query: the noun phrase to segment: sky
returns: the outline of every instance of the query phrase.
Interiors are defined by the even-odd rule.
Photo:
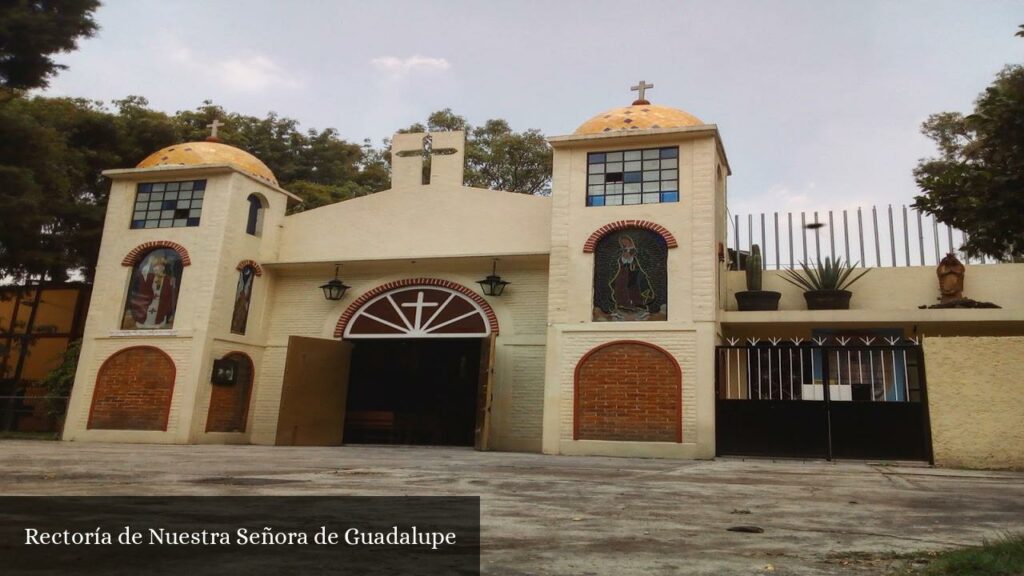
[[[107,0],[95,15],[101,31],[58,60],[70,67],[53,80],[46,93],[110,101],[128,95],[144,95],[154,108],[169,112],[196,108],[208,99],[231,111],[260,116],[270,111],[299,120],[304,128],[336,128],[347,141],[380,140],[446,106],[478,125],[491,118],[505,118],[517,130],[535,128],[550,136],[567,134],[600,111],[629,104],[635,95],[628,88],[642,79],[656,86],[646,94],[652,103],[680,108],[718,126],[733,173],[728,184],[732,214],[909,204],[917,191],[911,172],[919,159],[935,154],[931,141],[919,133],[921,122],[937,111],[970,111],[975,98],[1007,63],[1024,63],[1024,40],[1013,36],[1024,19],[1024,3],[1017,1],[701,1],[419,1]]]

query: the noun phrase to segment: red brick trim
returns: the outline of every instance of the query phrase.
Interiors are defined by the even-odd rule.
[[[256,276],[263,276],[263,270],[261,266],[256,262],[252,260],[241,260],[236,267],[236,270],[241,271],[247,266],[252,267]]]
[[[660,225],[649,221],[641,220],[621,220],[604,225],[592,233],[585,243],[583,249],[583,253],[593,253],[599,240],[606,235],[611,232],[628,228],[638,228],[652,231],[662,236],[665,241],[668,248],[674,248],[678,247],[678,243],[674,236],[667,229]]]
[[[133,249],[126,255],[122,261],[122,266],[135,266],[145,254],[154,249],[159,248],[165,248],[174,250],[180,255],[183,266],[190,266],[190,257],[185,247],[177,243],[169,241],[152,241],[141,244]]]
[[[145,345],[131,346],[116,351],[106,358],[97,371],[97,379],[94,383],[92,393],[92,398],[89,412],[87,420],[87,428],[91,428],[90,424],[93,420],[93,414],[97,400],[96,389],[100,375],[104,374],[104,370],[109,362],[121,354],[132,350],[145,349],[149,349],[154,350],[164,356],[170,364],[171,368],[171,387],[169,393],[169,399],[165,408],[163,422],[163,431],[166,431],[169,423],[170,408],[173,401],[174,390],[176,383],[176,373],[177,367],[172,357],[165,351],[155,346]]]
[[[454,290],[468,297],[482,308],[486,315],[491,331],[495,336],[499,334],[499,328],[496,315],[487,301],[475,291],[462,285],[448,280],[433,278],[409,278],[383,284],[359,296],[345,311],[338,320],[334,333],[334,337],[341,338],[347,324],[363,305],[376,296],[395,289],[411,286],[436,286]]]
[[[573,440],[579,440],[580,432],[580,371],[588,359],[600,350],[613,346],[626,344],[644,346],[654,350],[671,360],[676,372],[676,384],[677,412],[675,420],[676,443],[682,443],[682,415],[683,411],[682,400],[682,370],[676,358],[665,349],[651,343],[637,340],[617,340],[602,344],[591,349],[579,359],[574,370],[573,397]]]

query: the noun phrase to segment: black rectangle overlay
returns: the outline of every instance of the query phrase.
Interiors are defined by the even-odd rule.
[[[480,566],[480,501],[478,497],[349,497],[285,496],[171,497],[0,497],[0,571],[6,575],[89,574],[118,575],[228,575],[329,574],[376,575],[479,575]]]

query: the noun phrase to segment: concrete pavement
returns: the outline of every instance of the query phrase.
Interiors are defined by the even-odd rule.
[[[886,569],[882,556],[976,544],[1009,531],[1024,531],[1024,473],[946,470],[926,467],[847,462],[745,460],[685,461],[476,452],[459,448],[381,447],[302,448],[250,446],[186,446],[93,444],[0,440],[0,493],[11,495],[476,495],[482,496],[482,566],[484,574],[875,574]],[[761,534],[726,531],[739,524],[764,528]]]

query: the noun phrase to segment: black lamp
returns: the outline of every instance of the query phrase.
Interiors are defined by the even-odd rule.
[[[334,278],[320,287],[323,290],[324,296],[327,300],[333,301],[337,301],[342,299],[349,286],[345,285],[338,277],[338,272],[340,265],[336,265],[335,274]]]
[[[493,260],[492,274],[483,279],[478,281],[485,295],[490,296],[500,296],[503,292],[505,288],[510,282],[502,280],[502,278],[496,274],[496,265],[497,259]]]

